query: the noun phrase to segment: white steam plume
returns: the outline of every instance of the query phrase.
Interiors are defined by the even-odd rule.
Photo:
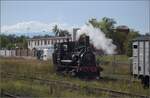
[[[107,54],[115,54],[115,52],[116,46],[112,43],[112,39],[111,39],[106,38],[105,34],[100,30],[101,29],[95,28],[91,25],[83,25],[85,26],[81,27],[81,29],[77,31],[77,38],[79,38],[81,34],[84,34],[85,32],[85,34],[90,36],[90,40],[92,40],[92,42],[97,49],[101,49]]]

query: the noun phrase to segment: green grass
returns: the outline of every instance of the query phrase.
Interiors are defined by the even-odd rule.
[[[1,85],[1,88],[5,89],[3,90],[13,94],[21,95],[23,97],[28,97],[26,96],[31,97],[36,97],[40,96],[41,97],[45,97],[49,96],[48,92],[48,88],[47,86],[43,86],[32,84],[31,86],[31,83],[23,81],[18,80],[14,81],[10,80],[12,81],[3,81]]]
[[[109,79],[102,79],[98,81],[87,81],[81,80],[77,78],[73,78],[66,76],[65,77],[63,76],[58,75],[54,72],[52,63],[50,61],[46,61],[30,60],[23,59],[9,58],[1,58],[0,61],[0,65],[1,71],[6,72],[13,72],[18,73],[18,75],[32,76],[44,79],[57,80],[64,81],[68,81],[72,83],[79,84],[82,86],[80,87],[86,87],[86,86],[90,87],[94,87],[107,88],[119,91],[131,92],[133,93],[145,95],[149,95],[149,91],[150,89],[143,89],[142,84],[141,86],[140,82],[131,82],[131,84],[128,82],[126,81],[114,80],[111,78],[115,75],[123,76],[123,78],[126,77],[128,78],[129,76],[128,67],[126,66],[125,65],[120,67],[120,70],[116,69],[114,70],[116,70],[115,74],[112,75],[113,72],[112,71],[113,68],[111,64],[103,65],[101,66],[105,69],[104,70],[102,74]],[[59,87],[57,87],[56,94],[55,94],[52,95],[48,93],[49,88],[39,84],[35,84],[31,81],[26,81],[14,80],[6,81],[1,81],[1,87],[7,90],[13,91],[13,90],[22,94],[33,96],[47,96],[58,97],[56,96],[58,95],[62,97],[70,97],[68,98],[75,96],[82,98],[91,98],[99,96],[108,96],[107,94],[93,95],[89,95],[85,92],[81,92],[71,91],[71,92],[67,90],[59,90]],[[61,91],[63,93],[57,94]],[[30,89],[34,92],[32,92],[28,89]],[[37,92],[41,92],[43,94],[41,94]],[[2,77],[2,79],[3,79],[5,80],[6,79]],[[32,86],[32,90],[31,88]]]
[[[55,98],[53,97],[60,98],[71,98],[69,97],[74,98],[98,98],[96,97],[103,98],[107,98],[107,95],[105,94],[99,94],[97,95],[89,94],[83,91],[76,91],[68,89],[66,89],[62,87],[59,86],[59,84],[53,85],[51,85],[49,86],[34,82],[26,81],[22,80],[12,79],[10,80],[12,81],[7,81],[11,79],[5,79],[4,78],[0,85],[0,88],[12,94],[17,94],[18,96],[25,97],[37,97],[44,98],[42,97],[51,98]]]
[[[130,78],[130,72],[131,74],[130,69],[130,64],[128,59],[129,57],[125,55],[114,55],[116,56],[112,55],[105,55],[103,56],[97,56],[97,61],[101,62],[100,63],[100,65],[103,69],[102,75],[108,77],[114,77],[119,78],[117,77],[121,78],[128,79]]]
[[[101,60],[100,61],[112,62],[112,61],[116,60],[117,61],[128,62],[128,59],[129,57],[125,55],[105,55],[104,56],[100,56],[96,57]]]

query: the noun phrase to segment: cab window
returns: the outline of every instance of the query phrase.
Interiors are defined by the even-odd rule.
[[[133,45],[133,48],[137,49],[138,46],[137,45]]]

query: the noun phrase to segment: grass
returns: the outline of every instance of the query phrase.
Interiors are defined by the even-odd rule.
[[[145,95],[149,95],[149,91],[150,89],[143,89],[142,84],[141,86],[140,82],[132,82],[130,83],[126,81],[123,81],[112,79],[111,74],[113,73],[112,71],[113,67],[111,64],[111,63],[105,65],[101,65],[104,69],[103,73],[101,74],[105,75],[105,78],[98,81],[89,81],[81,80],[77,78],[73,78],[66,76],[66,77],[55,74],[51,61],[42,61],[34,60],[30,59],[30,60],[18,58],[1,58],[0,63],[0,65],[1,71],[6,72],[15,72],[19,75],[21,74],[27,76],[32,76],[41,78],[45,79],[58,80],[63,81],[67,81],[81,85],[81,87],[86,87],[86,86],[90,87],[94,87],[107,88],[119,91],[131,92],[133,93]],[[8,90],[18,92],[22,95],[23,94],[27,96],[53,97],[70,97],[68,98],[75,96],[79,98],[84,98],[103,97],[108,97],[108,95],[107,94],[93,95],[89,95],[85,92],[71,91],[65,90],[67,89],[60,90],[60,87],[54,87],[56,91],[55,93],[51,94],[48,93],[49,89],[49,87],[45,86],[35,83],[35,84],[31,81],[27,81],[15,80],[11,80],[9,81],[2,77],[2,79],[1,83],[0,87],[5,89]],[[116,70],[115,74],[118,75],[119,73],[120,77],[122,75],[128,78],[129,75],[128,68],[126,65],[124,65],[120,67],[120,70],[116,69],[114,70]]]
[[[34,98],[32,97],[48,98],[64,98],[62,97],[67,98],[95,98],[99,97],[100,98],[107,98],[107,95],[105,94],[97,95],[89,94],[83,91],[76,91],[68,89],[62,88],[64,87],[59,86],[59,84],[55,85],[49,85],[49,86],[34,82],[29,81],[19,80],[16,78],[17,79],[12,79],[6,78],[2,80],[0,86],[3,90],[8,92],[12,94],[17,94],[18,96],[25,97],[29,97]]]
[[[113,77],[117,78],[120,77],[118,78],[130,79],[131,72],[130,71],[130,63],[128,59],[129,57],[125,55],[114,55],[116,56],[112,55],[106,55],[104,56],[97,56],[97,61],[101,62],[100,63],[100,65],[103,69],[102,75],[108,77]]]
[[[99,58],[101,62],[102,61],[103,63],[103,61],[108,62],[112,62],[114,60],[124,62],[128,62],[128,59],[129,57],[125,55],[106,55],[102,56],[97,56],[98,60]]]
[[[69,97],[76,98],[95,98],[97,97],[93,95],[89,95],[82,92],[67,90],[64,89],[59,87],[60,86],[55,86],[51,87],[44,85],[43,85],[32,83],[32,84],[31,86],[31,82],[18,80],[15,80],[11,81],[4,81],[0,86],[2,88],[4,89],[2,90],[9,91],[9,93],[15,94],[19,95],[23,97],[30,97],[34,98],[32,97],[48,98],[55,98],[53,97],[60,98],[58,97],[63,98],[61,97],[67,98],[71,98]]]
[[[1,89],[2,88],[10,93],[20,95],[23,97],[28,97],[26,96],[31,97],[39,97],[37,96],[44,97],[49,96],[48,91],[47,93],[48,89],[46,86],[41,86],[33,84],[32,85],[31,87],[31,83],[22,81],[21,80],[17,80],[15,81],[3,81],[1,85]]]

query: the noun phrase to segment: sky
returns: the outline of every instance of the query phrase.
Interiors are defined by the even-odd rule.
[[[54,24],[58,24],[62,28],[81,27],[79,26],[85,25],[89,19],[94,18],[98,19],[96,20],[100,20],[104,17],[107,17],[112,18],[117,22],[116,26],[121,25],[126,25],[135,30],[140,32],[142,34],[146,34],[144,33],[150,32],[150,0],[137,0],[129,1],[131,0],[121,1],[118,0],[114,1],[109,0],[103,1],[52,1],[3,1],[5,0],[1,1],[1,32],[7,33],[10,32],[25,32],[29,31],[34,32],[43,31],[47,31],[51,30]]]

